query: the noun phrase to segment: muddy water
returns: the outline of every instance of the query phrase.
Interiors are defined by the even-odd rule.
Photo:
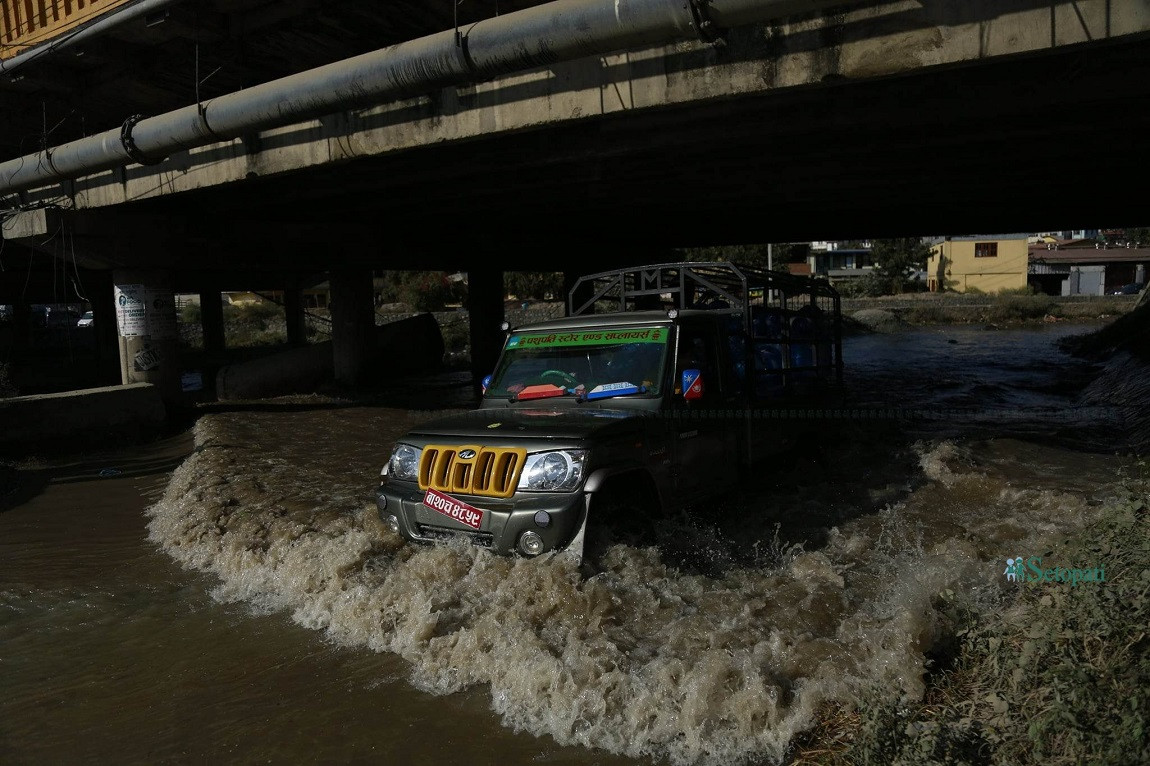
[[[825,452],[773,466],[749,489],[666,524],[650,547],[613,547],[591,578],[561,559],[504,560],[470,548],[405,546],[383,529],[368,503],[374,479],[392,439],[430,413],[375,407],[218,412],[201,416],[193,431],[152,447],[86,456],[82,462],[21,465],[38,492],[0,515],[0,757],[7,763],[106,761],[597,763],[777,763],[823,701],[851,702],[868,690],[917,697],[940,630],[936,594],[962,589],[988,601],[1004,586],[1005,558],[1038,550],[1045,539],[1077,527],[1113,492],[1127,460],[1107,433],[1106,407],[1076,407],[1076,385],[1090,371],[1053,349],[1052,340],[1068,328],[1000,332],[940,327],[922,333],[849,339],[846,350],[856,403],[952,410],[948,417],[879,423],[839,423]],[[979,410],[962,419],[952,414],[959,405]]]

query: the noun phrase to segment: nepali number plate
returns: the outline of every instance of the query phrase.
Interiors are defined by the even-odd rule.
[[[483,510],[457,500],[446,494],[433,489],[428,489],[422,501],[424,505],[437,512],[477,530],[481,527],[484,512]]]

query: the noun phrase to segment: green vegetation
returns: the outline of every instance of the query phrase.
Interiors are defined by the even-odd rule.
[[[449,272],[395,270],[386,272],[381,297],[384,303],[403,303],[415,312],[441,311],[451,304],[457,305],[466,301],[467,293],[466,281],[454,278]]]
[[[468,350],[470,343],[470,327],[468,319],[459,314],[448,317],[439,316],[438,321],[446,354],[460,354]]]
[[[1102,298],[1096,300],[1062,301],[1055,297],[1042,294],[1027,294],[1020,291],[1012,291],[990,296],[983,296],[981,300],[970,300],[970,296],[925,296],[923,300],[907,300],[905,307],[895,309],[901,318],[914,325],[946,324],[983,324],[1012,325],[1071,320],[1094,320],[1121,314],[1129,310],[1129,306],[1119,301]]]
[[[971,321],[972,316],[969,311],[942,306],[931,303],[912,306],[900,313],[901,317],[909,323],[917,325],[940,324],[958,324]]]
[[[1011,322],[1042,318],[1055,311],[1057,303],[1053,297],[1045,295],[1035,295],[1001,294],[992,298],[991,305],[987,311],[986,318],[991,321]]]
[[[808,243],[784,243],[775,245],[762,244],[714,246],[676,249],[676,257],[686,261],[720,261],[739,264],[763,269],[768,268],[768,260],[772,270],[786,272],[789,264],[804,262],[809,254],[810,248]]]
[[[917,271],[925,268],[931,253],[930,246],[918,237],[877,240],[873,241],[872,252],[875,262],[875,273],[888,294],[900,294],[907,291],[912,285],[911,276]]]
[[[1118,765],[1150,762],[1150,566],[1150,487],[1144,474],[1126,482],[1126,497],[1100,508],[1094,521],[1082,531],[1053,545],[1041,555],[1046,560],[1104,566],[1106,581],[1088,587],[1031,581],[1009,590],[994,604],[975,604],[972,599],[948,591],[938,595],[935,605],[944,629],[944,639],[936,645],[935,666],[922,701],[898,703],[878,694],[855,707],[826,705],[817,726],[798,744],[795,764],[1009,764],[1016,766]]]
[[[1110,229],[1101,231],[1097,240],[1107,245],[1124,246],[1128,243],[1131,247],[1143,247],[1150,244],[1150,228],[1140,227],[1142,228],[1116,229]]]
[[[998,290],[995,294],[999,296],[1018,295],[1034,295],[1038,294],[1036,290],[1033,286],[1029,284],[1022,287],[1014,288],[1003,288]]]
[[[238,304],[226,304],[222,307],[227,347],[247,347],[272,346],[286,343],[286,327],[283,308],[275,303],[267,300]],[[201,328],[202,311],[199,303],[188,303],[180,309],[178,321],[181,326],[181,342],[190,347],[203,347]]]
[[[846,298],[869,297],[880,297],[891,294],[892,278],[875,269],[860,277],[839,282],[835,285],[841,296]],[[924,292],[926,288],[925,284],[920,281],[905,279],[902,282],[901,293],[916,292]]]
[[[562,272],[538,272],[510,271],[504,273],[504,287],[506,296],[522,300],[528,299],[539,300],[562,300],[564,296],[564,277]]]

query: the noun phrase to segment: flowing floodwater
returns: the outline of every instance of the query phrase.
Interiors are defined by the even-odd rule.
[[[20,467],[28,488],[0,518],[0,755],[4,762],[384,762],[737,764],[780,762],[823,703],[849,704],[875,689],[894,697],[920,698],[942,626],[935,606],[939,592],[962,589],[989,603],[1005,586],[1005,560],[1086,523],[1096,506],[1117,492],[1120,473],[1129,462],[1105,401],[1078,402],[1077,393],[1097,370],[1056,350],[1054,339],[1084,326],[1012,330],[941,328],[847,339],[845,350],[853,404],[903,410],[897,419],[828,421],[826,450],[772,467],[750,488],[666,524],[654,546],[612,548],[591,577],[563,558],[504,559],[470,547],[406,546],[382,527],[370,503],[376,476],[394,438],[434,413],[384,407],[283,404],[202,414],[192,431],[150,446]]]

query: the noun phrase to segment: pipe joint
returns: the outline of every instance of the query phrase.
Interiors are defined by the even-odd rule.
[[[155,165],[164,161],[166,157],[150,159],[138,148],[132,136],[132,131],[135,125],[143,119],[143,115],[135,114],[125,120],[120,130],[120,141],[127,156],[133,161],[145,166]]]
[[[710,0],[688,0],[687,4],[692,17],[692,24],[701,40],[709,44],[717,46],[726,45],[723,37],[725,30],[720,29],[711,18],[710,11]]]

